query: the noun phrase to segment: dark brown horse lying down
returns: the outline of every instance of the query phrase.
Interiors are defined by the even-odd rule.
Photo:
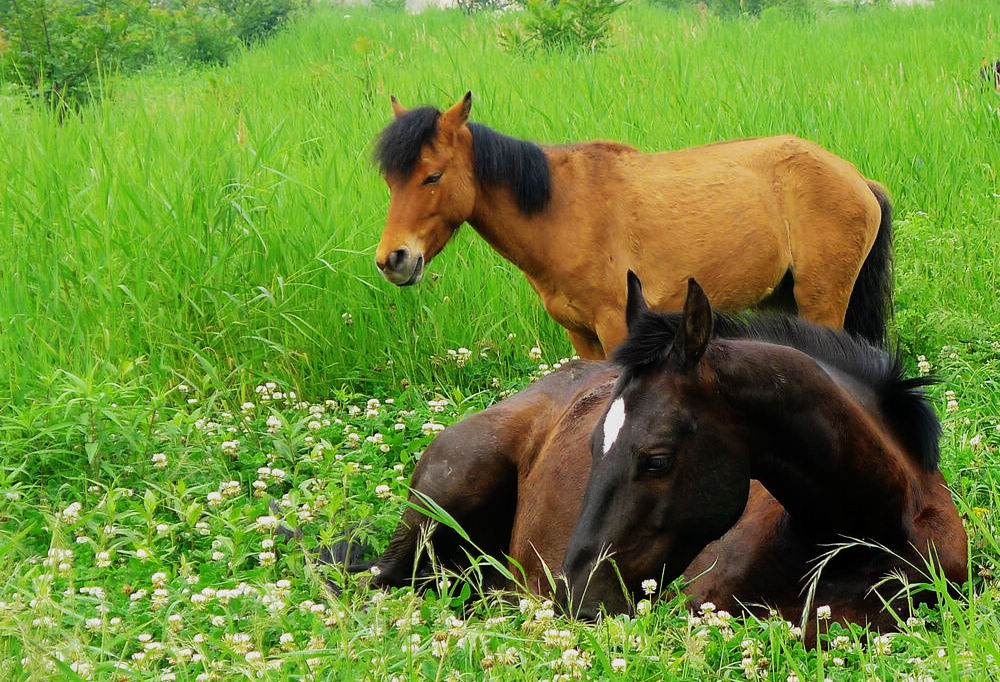
[[[692,281],[683,313],[648,312],[638,281],[631,276],[627,309],[629,337],[611,362],[573,362],[499,404],[449,427],[432,442],[413,474],[411,487],[452,514],[481,549],[501,559],[507,554],[524,569],[527,588],[542,595],[551,592],[541,562],[566,576],[571,598],[562,601],[582,617],[629,610],[646,578],[667,582],[684,574],[693,609],[706,600],[733,612],[766,604],[794,622],[804,614],[804,579],[816,558],[847,538],[866,540],[892,551],[856,545],[837,554],[820,574],[813,605],[831,605],[833,618],[891,628],[897,621],[882,606],[900,587],[898,582],[873,592],[870,588],[892,572],[921,583],[927,562],[935,561],[947,579],[960,584],[967,579],[967,536],[938,465],[939,422],[920,389],[927,380],[903,378],[899,360],[848,335],[794,318],[739,319],[713,313],[703,291]],[[383,555],[375,561],[375,586],[406,585],[426,567],[413,566],[425,515],[409,507]],[[465,549],[455,532],[440,525],[430,536],[439,562],[458,568],[468,565]],[[901,614],[906,606],[901,598],[891,604]],[[622,580],[609,561],[598,559],[607,550]],[[411,503],[421,506],[420,496],[411,493]]]

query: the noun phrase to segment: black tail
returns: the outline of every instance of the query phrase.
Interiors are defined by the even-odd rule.
[[[368,571],[375,561],[365,559],[375,553],[370,545],[351,536],[340,539],[329,546],[323,546],[308,552],[312,559],[320,564],[338,566],[348,573],[359,573]],[[301,530],[292,528],[281,522],[277,529],[277,533],[285,538],[289,545],[298,544],[304,535]],[[327,587],[335,595],[341,594],[342,590],[341,586],[327,579]],[[269,505],[275,514],[282,514],[283,511],[272,498]]]
[[[892,229],[891,204],[884,188],[875,182],[869,182],[869,186],[876,198],[881,210],[881,219],[876,237],[870,251],[862,265],[851,295],[846,313],[844,326],[846,330],[882,348],[888,347],[888,323],[892,315],[893,240]]]

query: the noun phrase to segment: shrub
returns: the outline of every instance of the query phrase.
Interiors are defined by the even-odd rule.
[[[232,20],[237,37],[246,45],[264,40],[282,27],[293,13],[304,6],[304,0],[216,0],[216,6]]]
[[[281,27],[295,10],[303,6],[306,0],[161,0],[151,3],[147,0],[0,0],[0,79],[17,85],[29,96],[59,109],[74,108],[100,90],[104,74],[131,72],[156,59],[197,63],[224,64],[241,45],[263,40]]]
[[[524,14],[512,30],[501,34],[501,43],[507,50],[528,51],[536,49],[587,50],[597,50],[605,47],[610,38],[612,15],[624,4],[624,0],[523,0]]]
[[[11,0],[0,4],[0,26],[7,27],[3,39],[7,48],[0,53],[0,76],[20,84],[30,95],[53,105],[60,106],[86,98],[92,89],[96,88],[102,71],[136,68],[144,62],[148,32],[139,18],[146,11],[142,3],[132,0]]]

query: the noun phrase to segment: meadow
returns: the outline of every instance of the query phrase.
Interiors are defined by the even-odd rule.
[[[63,120],[0,87],[0,502],[0,679],[609,679],[985,679],[1000,676],[1000,548],[995,519],[1000,507],[1000,298],[1000,96],[977,77],[982,57],[1000,57],[1000,2],[943,1],[931,7],[840,6],[803,17],[769,9],[758,19],[718,17],[633,3],[616,15],[612,45],[603,53],[508,53],[498,46],[497,34],[517,17],[430,12],[417,16],[360,7],[318,6],[264,46],[248,50],[226,68],[184,70],[164,64],[129,79],[109,77],[105,96]],[[409,473],[434,433],[565,361],[573,349],[520,275],[467,228],[460,229],[417,287],[399,289],[382,280],[372,263],[389,196],[370,159],[373,138],[391,118],[390,93],[404,104],[446,106],[472,90],[472,119],[514,136],[555,144],[602,137],[654,151],[738,137],[791,132],[823,144],[887,186],[895,203],[896,337],[913,373],[931,371],[943,382],[929,390],[943,421],[942,465],[970,531],[971,579],[954,595],[936,585],[937,607],[920,609],[892,636],[823,624],[822,649],[807,648],[792,625],[709,612],[691,618],[669,584],[657,586],[665,598],[595,626],[562,619],[545,603],[478,594],[453,576],[430,593],[377,592],[311,563],[309,550],[354,527],[381,547],[399,515]],[[304,530],[303,540],[290,544],[275,530],[280,521]],[[325,590],[328,576],[347,586],[339,597]]]

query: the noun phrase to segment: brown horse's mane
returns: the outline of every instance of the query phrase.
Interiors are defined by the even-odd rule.
[[[470,122],[468,126],[472,133],[474,153],[474,171],[477,182],[484,187],[505,186],[510,190],[520,210],[529,215],[544,210],[551,197],[551,178],[547,159],[541,147],[533,142],[521,140],[498,133],[484,125]],[[422,107],[408,110],[394,119],[378,136],[372,158],[384,175],[409,176],[414,172],[422,147],[433,142],[438,129],[439,110],[432,107]]]
[[[843,372],[871,389],[876,396],[882,416],[904,448],[928,471],[938,467],[941,426],[936,414],[924,395],[923,387],[938,381],[932,377],[906,378],[902,358],[898,352],[890,353],[846,332],[815,324],[800,318],[776,314],[730,315],[713,311],[713,337],[719,339],[745,339],[792,347],[805,353],[817,361]],[[613,353],[612,360],[623,367],[620,381],[624,383],[660,367],[682,321],[682,313],[645,311],[632,323],[627,339]]]

